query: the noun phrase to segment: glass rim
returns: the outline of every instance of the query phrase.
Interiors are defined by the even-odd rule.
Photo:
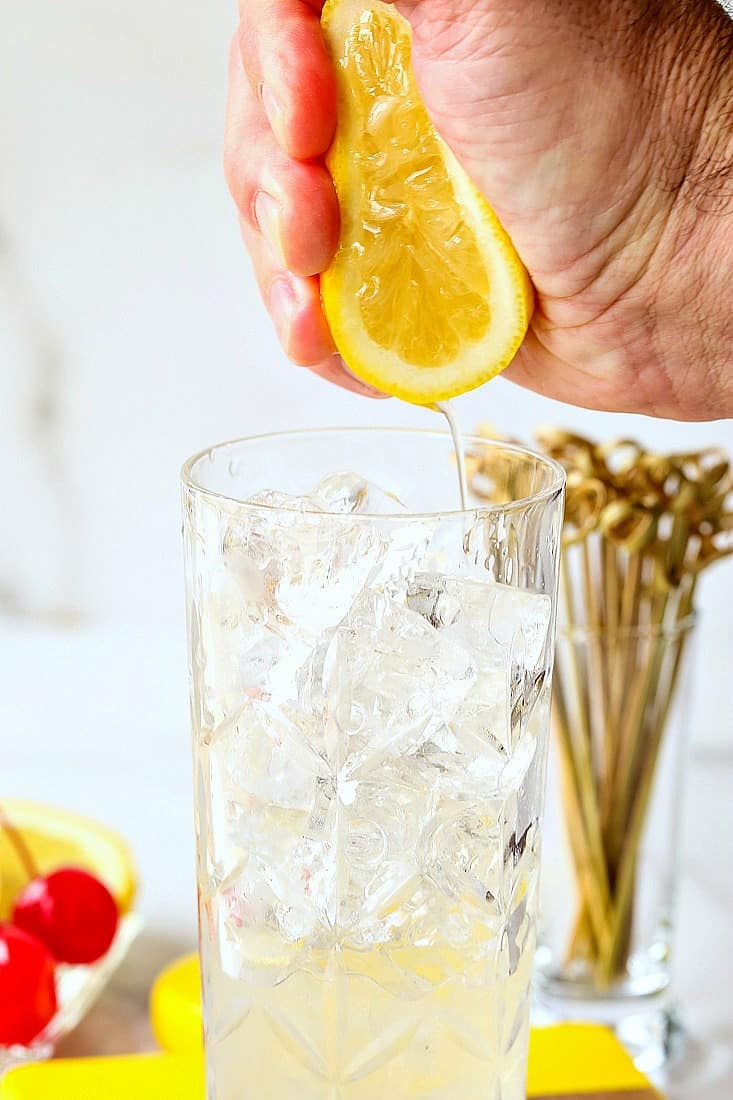
[[[633,639],[654,638],[673,639],[692,631],[699,621],[699,613],[693,610],[681,618],[670,623],[642,624],[619,626],[613,635],[603,626],[570,625],[558,622],[557,637],[567,642],[590,643],[602,639],[612,642]]]
[[[465,509],[461,508],[419,512],[409,511],[397,514],[360,512],[348,513],[302,508],[288,508],[260,503],[253,503],[234,495],[207,488],[195,479],[193,472],[197,463],[215,453],[237,445],[301,437],[348,434],[398,435],[451,440],[450,432],[434,429],[391,426],[345,426],[289,429],[234,438],[199,450],[184,462],[180,471],[180,480],[185,489],[209,500],[236,506],[254,512],[268,512],[325,518],[353,523],[359,521],[404,522],[481,514],[507,513],[521,510],[541,501],[551,502],[561,495],[565,487],[566,477],[564,469],[557,461],[529,447],[496,439],[487,439],[473,433],[460,435],[464,444],[478,444],[487,448],[506,451],[535,460],[548,469],[554,476],[550,484],[534,493],[503,503],[481,503]]]

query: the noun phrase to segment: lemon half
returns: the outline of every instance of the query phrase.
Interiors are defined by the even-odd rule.
[[[2,799],[0,805],[14,827],[20,834],[39,872],[43,874],[63,866],[80,867],[96,875],[108,888],[115,898],[120,912],[125,913],[130,909],[136,893],[136,875],[133,857],[125,841],[118,834],[93,820],[62,809],[32,802]],[[28,875],[6,833],[0,829],[0,920],[7,919],[16,899],[28,882]]]
[[[431,404],[475,388],[508,366],[526,334],[534,297],[530,280],[510,240],[493,211],[432,126],[417,88],[411,65],[411,30],[407,21],[382,0],[327,0],[322,13],[322,30],[337,73],[338,125],[327,159],[341,207],[341,234],[337,255],[321,279],[322,304],[338,349],[351,372],[384,392],[418,404]]]

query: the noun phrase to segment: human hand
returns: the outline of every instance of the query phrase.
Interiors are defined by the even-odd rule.
[[[517,247],[537,289],[537,306],[529,334],[506,375],[546,395],[587,407],[694,419],[733,414],[733,318],[725,256],[733,260],[732,218],[722,219],[733,207],[720,185],[722,168],[731,161],[723,112],[731,89],[730,20],[712,0],[674,0],[655,6],[640,0],[612,0],[605,6],[559,0],[402,0],[397,5],[413,26],[413,66],[434,124],[492,205]],[[335,127],[335,84],[317,20],[322,0],[240,0],[240,27],[232,47],[225,161],[228,179],[263,296],[289,357],[356,391],[369,391],[340,365],[321,307],[317,274],[328,265],[338,241],[338,205],[322,159]]]

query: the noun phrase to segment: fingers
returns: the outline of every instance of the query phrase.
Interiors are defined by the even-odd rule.
[[[334,355],[335,349],[321,308],[318,280],[311,277],[329,263],[336,246],[338,234],[338,206],[332,183],[322,165],[299,163],[289,158],[275,140],[260,105],[245,76],[236,46],[230,55],[230,81],[225,144],[225,170],[228,183],[239,210],[242,234],[253,263],[257,281],[285,352],[300,365],[315,366]]]
[[[339,227],[338,203],[331,179],[321,163],[303,163],[290,159],[276,141],[268,125],[261,107],[247,82],[236,49],[230,58],[230,84],[225,143],[225,171],[230,189],[242,217],[249,219],[266,238],[274,254],[284,267],[299,275],[315,274],[327,267],[337,246]]]
[[[247,218],[241,218],[240,222],[243,238],[250,254],[259,288],[285,353],[294,363],[304,366],[323,378],[355,393],[373,397],[383,396],[348,372],[336,350],[321,305],[319,282],[317,278],[297,276],[283,268],[277,261],[265,238]]]
[[[252,260],[259,288],[285,353],[294,363],[306,367],[321,377],[355,393],[373,397],[384,396],[348,373],[336,350],[322,310],[318,279],[295,276],[278,265],[264,239],[246,218],[240,220],[243,236]]]
[[[296,363],[308,366],[317,364],[335,353],[335,348],[321,308],[318,278],[295,275],[286,269],[270,247],[267,240],[248,216],[241,216],[240,221],[242,235],[251,258],[259,288],[285,353]]]
[[[319,376],[355,393],[372,397],[384,396],[349,373],[336,351],[321,305],[318,279],[295,276],[277,263],[265,240],[245,217],[240,222],[243,238],[250,254],[259,288],[285,353],[295,363],[306,367]]]
[[[239,210],[241,232],[253,264],[257,282],[285,353],[295,362],[343,388],[362,395],[383,396],[348,373],[336,351],[322,308],[317,274],[330,264],[338,242],[339,208],[331,178],[321,163],[293,159],[308,149],[311,156],[323,152],[330,140],[336,113],[330,64],[325,54],[315,13],[321,0],[245,0],[240,0],[243,24],[231,48],[224,163],[227,182]],[[260,78],[263,62],[279,90],[285,89],[284,101],[291,97],[293,110],[286,112],[287,124],[279,142],[265,112],[268,98],[262,91]],[[305,52],[306,63],[303,84],[292,73],[302,67],[297,53],[287,59],[287,66],[268,61],[268,49],[278,53],[272,32],[264,33],[258,28],[278,27],[277,19],[285,22],[285,41],[300,41],[294,48]],[[311,97],[325,97],[312,112],[302,100],[304,86],[311,88]],[[301,126],[303,141],[290,140]],[[245,75],[243,56],[247,57],[250,73]]]
[[[322,4],[317,0],[240,0],[239,48],[245,72],[280,145],[292,158],[306,159],[323,155],[330,143],[336,123],[336,95],[334,74],[320,30],[318,12]]]

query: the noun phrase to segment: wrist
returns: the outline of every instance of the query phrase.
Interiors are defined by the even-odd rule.
[[[717,4],[679,1],[680,14],[666,44],[666,58],[658,72],[667,74],[659,83],[660,150],[657,186],[673,197],[656,267],[656,293],[652,308],[659,322],[657,344],[661,364],[678,364],[669,374],[677,380],[676,403],[687,419],[712,419],[733,416],[733,22]]]
[[[676,6],[683,9],[685,16],[673,21],[674,32],[669,39],[666,57],[667,77],[658,84],[662,97],[661,116],[677,146],[676,154],[667,158],[668,183],[678,189],[681,202],[701,212],[727,213],[733,195],[733,167],[730,160],[733,146],[733,21],[715,0],[679,0]]]

